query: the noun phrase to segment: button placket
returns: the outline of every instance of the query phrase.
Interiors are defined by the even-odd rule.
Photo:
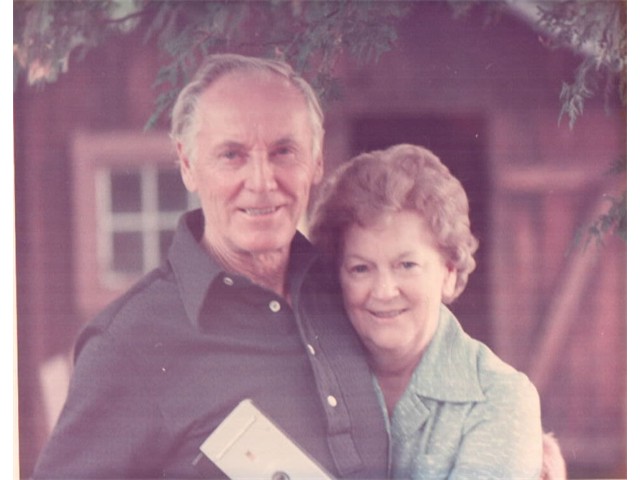
[[[305,318],[305,312],[301,310],[298,305],[294,309],[303,341],[309,355],[317,387],[328,424],[327,439],[332,448],[345,454],[340,458],[335,458],[338,469],[346,479],[350,473],[363,467],[363,461],[355,445],[353,427],[351,421],[351,417],[347,411],[346,406],[347,402],[343,395],[338,373],[335,369],[340,368],[339,362],[335,364],[329,358],[330,353],[334,351],[329,343],[329,351],[324,348],[323,343],[319,341],[319,336],[315,334],[314,318]]]

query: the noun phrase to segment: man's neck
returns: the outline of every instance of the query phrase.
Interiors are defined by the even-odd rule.
[[[208,243],[204,238],[201,241],[201,245],[215,260],[224,269],[230,273],[235,273],[245,276],[255,283],[278,294],[286,299],[286,275],[288,266],[289,254],[289,248],[272,251],[255,253],[249,252],[235,252],[216,248]]]

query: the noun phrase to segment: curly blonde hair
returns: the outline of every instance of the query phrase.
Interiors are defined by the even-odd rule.
[[[413,211],[421,216],[448,264],[457,271],[457,282],[453,294],[442,301],[449,303],[459,296],[467,285],[469,274],[477,267],[473,256],[478,247],[478,241],[470,231],[469,208],[467,196],[459,180],[455,178],[437,156],[427,149],[417,145],[401,144],[385,149],[362,154],[343,165],[331,176],[320,191],[311,215],[309,233],[311,241],[337,263],[341,261],[344,234],[353,223],[365,227],[374,223],[384,214],[402,211]]]

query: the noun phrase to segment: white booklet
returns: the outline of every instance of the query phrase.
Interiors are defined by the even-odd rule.
[[[233,410],[204,442],[200,447],[201,455],[205,456],[232,480],[250,479],[283,480],[309,480],[314,479],[331,480],[331,476],[311,457],[290,439],[277,425],[258,409],[250,399],[245,399]]]

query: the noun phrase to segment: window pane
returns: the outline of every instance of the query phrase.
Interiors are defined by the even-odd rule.
[[[124,273],[139,274],[143,273],[143,241],[141,232],[113,232],[113,258],[112,271],[120,273]]]
[[[142,203],[141,196],[141,176],[140,172],[111,172],[111,199],[113,212],[140,212]]]
[[[187,207],[187,192],[182,181],[179,171],[176,168],[171,170],[160,170],[158,173],[158,188],[159,210],[164,212],[171,211],[184,211]]]
[[[169,248],[173,239],[174,231],[172,230],[163,230],[159,232],[160,238],[160,250],[161,260],[165,260],[168,254]]]

